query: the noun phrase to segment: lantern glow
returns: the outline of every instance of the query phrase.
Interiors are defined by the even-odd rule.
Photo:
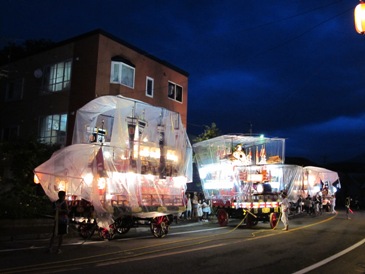
[[[106,186],[106,181],[104,177],[100,177],[97,182],[98,186],[99,191],[100,190],[104,190]]]
[[[60,180],[62,181],[59,181],[58,186],[58,191],[66,191],[66,182],[64,180]]]
[[[34,182],[35,184],[39,184],[40,183],[39,179],[37,175],[34,175]]]
[[[354,11],[354,18],[355,28],[358,33],[363,35],[364,33],[365,35],[365,3],[361,1],[360,2],[356,7]]]

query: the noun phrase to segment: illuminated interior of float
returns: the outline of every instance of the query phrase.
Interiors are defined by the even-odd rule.
[[[205,197],[212,198],[220,197],[229,199],[233,197],[236,199],[247,200],[251,199],[252,194],[257,194],[261,193],[270,186],[272,192],[278,192],[283,183],[280,179],[278,172],[274,166],[281,166],[284,162],[284,153],[285,139],[277,138],[266,138],[262,136],[228,135],[224,135],[194,144],[193,146],[204,193]]]

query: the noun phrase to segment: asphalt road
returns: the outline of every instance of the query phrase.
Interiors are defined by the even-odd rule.
[[[45,253],[48,239],[34,240],[10,241],[0,242],[0,273],[99,273],[103,272],[114,273],[211,273],[354,273],[365,273],[365,247],[363,243],[365,238],[365,213],[358,211],[351,216],[351,220],[347,220],[343,211],[335,215],[326,213],[319,217],[303,216],[290,219],[290,231],[281,231],[282,224],[275,230],[270,229],[269,223],[259,223],[253,230],[238,225],[238,220],[232,220],[227,227],[221,228],[213,221],[206,223],[191,223],[183,225],[173,225],[169,233],[165,238],[159,239],[153,238],[147,227],[132,229],[127,233],[111,241],[104,241],[95,236],[91,240],[83,241],[74,234],[66,238],[60,255]]]

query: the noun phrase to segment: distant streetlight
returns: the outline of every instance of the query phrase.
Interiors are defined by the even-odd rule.
[[[354,18],[355,28],[358,33],[363,35],[364,33],[365,35],[365,3],[361,0],[360,1],[360,2],[356,7],[354,11]]]

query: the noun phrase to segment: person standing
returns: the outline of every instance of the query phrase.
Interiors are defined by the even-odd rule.
[[[201,200],[198,200],[197,208],[198,220],[199,222],[202,221],[203,213],[202,207],[202,203]]]
[[[210,203],[209,201],[208,204],[206,200],[203,200],[202,206],[203,216],[203,220],[204,222],[208,222],[209,215],[211,214]]]
[[[281,221],[283,222],[284,226],[285,227],[281,230],[288,231],[289,227],[288,215],[289,211],[289,201],[288,201],[286,192],[284,192],[280,195],[282,196],[281,207],[281,212],[282,216],[281,217]]]
[[[308,215],[312,214],[311,213],[312,208],[311,210],[312,201],[311,197],[308,193],[308,196],[306,198],[304,202],[305,206],[305,209]]]
[[[63,240],[63,236],[67,234],[68,232],[68,222],[69,224],[68,214],[69,212],[67,203],[65,200],[66,195],[65,191],[59,191],[58,194],[59,199],[53,204],[55,215],[53,231],[50,241],[49,246],[49,250],[50,254],[52,252],[54,240],[56,236],[58,236],[58,240],[57,253],[58,254],[62,253],[61,248],[60,250]]]
[[[336,213],[335,209],[336,203],[336,196],[333,194],[331,197],[331,213],[334,214]]]
[[[191,201],[190,194],[187,194],[187,198],[186,211],[186,219],[189,220],[191,219],[192,205]]]
[[[196,220],[197,218],[198,220],[198,197],[197,192],[194,192],[194,194],[192,200],[192,219]]]
[[[349,216],[350,211],[351,209],[350,210],[351,201],[351,197],[348,195],[345,200],[346,213],[347,219],[351,219]]]

